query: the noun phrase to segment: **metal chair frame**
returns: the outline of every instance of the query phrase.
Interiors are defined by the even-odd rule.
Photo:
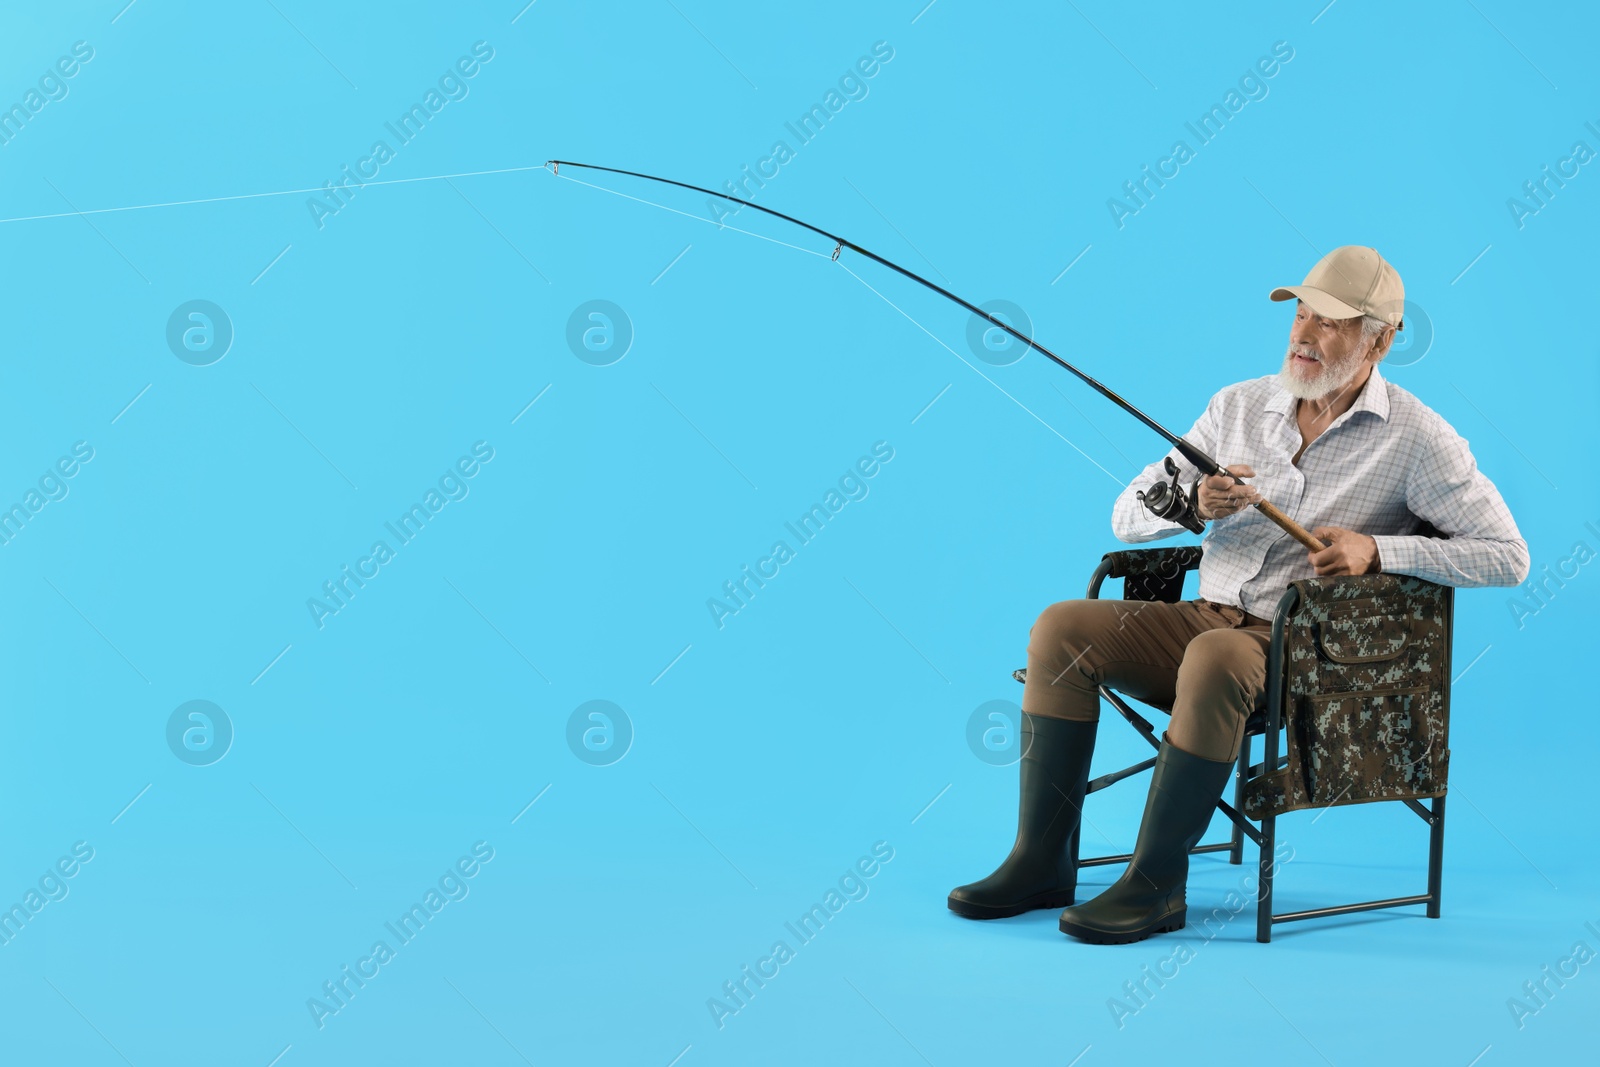
[[[1273,617],[1267,665],[1266,706],[1249,717],[1237,759],[1233,805],[1219,798],[1216,806],[1232,823],[1230,841],[1196,845],[1190,854],[1228,851],[1230,864],[1241,865],[1246,836],[1259,848],[1256,941],[1268,944],[1274,924],[1370,910],[1425,904],[1428,918],[1440,917],[1445,798],[1442,794],[1426,804],[1413,799],[1402,799],[1430,828],[1427,893],[1278,913],[1272,911],[1277,814],[1265,814],[1258,829],[1244,811],[1247,782],[1269,767],[1277,769],[1287,765],[1288,757],[1279,755],[1280,735],[1285,726],[1284,706],[1291,697],[1284,669],[1285,633],[1292,623],[1300,595],[1292,584],[1279,600]],[[1179,549],[1177,574],[1151,584],[1145,591],[1154,595],[1128,598],[1126,577],[1124,599],[1179,601],[1185,574],[1199,566],[1200,546],[1187,546],[1191,551]],[[1101,685],[1098,692],[1156,750],[1161,746],[1153,725],[1108,686]],[[1115,577],[1113,555],[1124,559],[1173,552],[1172,548],[1126,550],[1105,556],[1091,577],[1086,598],[1097,599],[1106,577]],[[1154,757],[1091,780],[1086,793],[1095,793],[1154,766]],[[1132,853],[1077,859],[1079,868],[1130,862]],[[1263,761],[1251,764],[1252,739],[1259,734],[1263,739]],[[1453,631],[1453,596],[1448,601]],[[1449,663],[1444,670],[1445,686],[1449,685]]]

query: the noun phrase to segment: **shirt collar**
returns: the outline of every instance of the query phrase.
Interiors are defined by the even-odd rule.
[[[1374,364],[1367,381],[1358,397],[1346,414],[1348,416],[1357,411],[1370,411],[1382,420],[1387,421],[1390,407],[1386,382],[1380,373],[1378,365]],[[1277,412],[1287,417],[1294,413],[1297,399],[1279,384],[1275,383],[1274,393],[1266,402],[1266,410]]]

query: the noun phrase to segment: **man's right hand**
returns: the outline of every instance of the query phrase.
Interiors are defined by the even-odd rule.
[[[1224,474],[1208,475],[1199,485],[1195,507],[1197,516],[1204,521],[1224,518],[1260,501],[1260,494],[1254,487],[1238,484]],[[1242,478],[1255,477],[1255,472],[1250,466],[1241,464],[1225,467],[1227,471]]]

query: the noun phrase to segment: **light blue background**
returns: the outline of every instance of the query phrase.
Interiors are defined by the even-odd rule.
[[[972,358],[963,311],[857,256],[841,259],[928,333],[830,262],[553,178],[547,158],[579,159],[718,187],[786,139],[797,152],[757,201],[834,230],[973,299],[1022,305],[1040,339],[1181,433],[1220,386],[1277,369],[1292,313],[1265,298],[1339,243],[1375,244],[1399,269],[1435,340],[1384,369],[1455,425],[1509,502],[1540,570],[1600,540],[1592,441],[1597,345],[1590,329],[1600,164],[1588,164],[1519,228],[1505,202],[1600,125],[1591,10],[1505,3],[1114,5],[604,3],[107,2],[13,6],[0,16],[0,103],[16,102],[78,40],[95,55],[0,151],[4,389],[0,402],[0,503],[16,502],[79,440],[95,455],[0,553],[8,648],[0,904],[18,900],[79,840],[95,855],[0,952],[4,1061],[83,1064],[786,1063],[1226,1063],[1258,1047],[1272,1063],[1535,1063],[1594,1054],[1600,964],[1589,963],[1519,1030],[1506,1003],[1583,941],[1599,950],[1591,664],[1599,565],[1587,564],[1519,627],[1508,588],[1459,595],[1450,819],[1441,920],[1412,909],[1281,927],[1265,947],[1242,915],[1119,1029],[1106,1003],[1188,934],[1108,950],[1064,939],[1051,912],[980,925],[947,914],[946,892],[993,869],[1014,832],[1017,769],[980,762],[964,740],[973,708],[1021,696],[1011,677],[1039,609],[1084,591],[1120,485],[1165,450],[1158,438],[1037,354],[997,369]],[[1280,910],[1423,890],[1426,830],[1400,806],[1286,817]],[[320,630],[305,604],[480,440],[495,452],[456,500]],[[319,1030],[306,1003],[480,840],[495,850],[468,888]],[[720,631],[705,605],[879,440],[895,458]],[[318,229],[303,193],[337,177],[479,40],[494,56],[385,168],[372,185]],[[894,859],[722,1029],[705,1006],[880,840]],[[1105,203],[1169,147],[1280,40],[1294,58],[1120,230]],[[194,298],[224,307],[236,333],[225,359],[196,368],[167,348],[168,315]],[[222,706],[236,734],[219,763],[190,767],[166,747],[167,717],[194,698]],[[624,307],[636,336],[623,360],[597,368],[567,348],[567,318],[593,298]],[[596,698],[624,708],[635,736],[619,763],[591,767],[567,747],[568,716]],[[809,145],[785,131],[881,40],[894,54]],[[1143,777],[1091,803],[1086,850],[1126,851],[1142,807]],[[1190,904],[1216,907],[1247,871],[1210,856],[1194,863]],[[641,182],[562,171],[702,218],[705,198]],[[827,242],[746,210],[733,223],[827,256]],[[1143,742],[1108,718],[1096,768],[1142,758]]]

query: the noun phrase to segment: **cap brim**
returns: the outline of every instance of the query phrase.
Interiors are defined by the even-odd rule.
[[[1304,285],[1287,287],[1279,287],[1272,290],[1268,297],[1274,301],[1283,301],[1297,299],[1304,301],[1316,314],[1333,319],[1346,319],[1359,317],[1364,314],[1361,310],[1319,289]]]

